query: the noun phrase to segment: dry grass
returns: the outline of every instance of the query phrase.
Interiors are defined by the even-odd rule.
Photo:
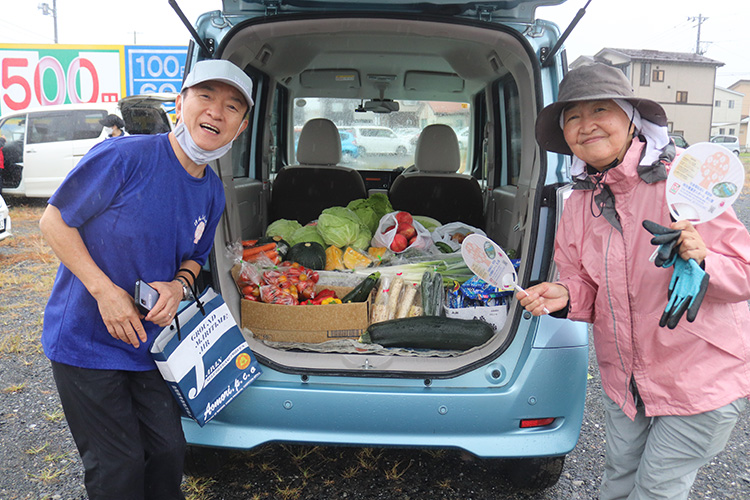
[[[7,354],[26,356],[40,353],[39,337],[43,320],[44,306],[53,284],[59,262],[50,248],[44,241],[38,229],[38,222],[45,207],[39,201],[27,204],[13,205],[10,212],[13,223],[14,236],[3,241],[0,256],[0,288],[2,292],[0,303],[0,355]]]

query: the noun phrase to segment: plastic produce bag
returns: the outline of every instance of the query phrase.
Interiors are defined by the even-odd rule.
[[[435,229],[432,233],[432,239],[435,243],[442,242],[450,246],[455,251],[460,250],[463,239],[469,234],[478,234],[483,236],[487,236],[482,230],[468,225],[461,222],[452,222]]]
[[[391,244],[397,232],[398,223],[396,219],[397,212],[392,212],[382,217],[379,223],[378,228],[372,239],[371,245],[377,247],[382,247],[391,248]],[[418,249],[430,252],[434,251],[434,245],[430,233],[422,224],[413,219],[412,224],[416,230],[417,234],[414,242],[406,247],[403,251],[411,249]]]

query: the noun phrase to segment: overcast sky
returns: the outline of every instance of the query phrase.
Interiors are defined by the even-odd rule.
[[[717,84],[726,87],[740,79],[750,79],[750,0],[591,0],[587,13],[566,43],[570,63],[579,55],[593,55],[604,47],[687,52],[695,52],[697,37],[697,22],[687,18],[707,17],[701,28],[701,46],[705,56],[726,64],[717,71]],[[58,42],[66,44],[133,44],[134,39],[140,45],[187,45],[189,35],[166,0],[57,0],[58,20]],[[43,15],[37,5],[45,1],[52,6],[52,0],[4,0],[0,12],[0,43],[52,43],[54,30],[52,15]],[[537,9],[537,17],[553,20],[563,31],[587,0],[569,0],[561,5]],[[177,0],[189,20],[193,23],[201,13],[221,8],[221,0]]]

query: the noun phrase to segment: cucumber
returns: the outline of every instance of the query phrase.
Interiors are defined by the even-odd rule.
[[[366,302],[368,299],[380,276],[380,272],[374,272],[368,276],[359,284],[343,297],[342,303],[357,302]]]
[[[386,347],[397,347],[442,350],[465,350],[481,345],[489,340],[494,334],[492,326],[483,321],[474,319],[470,320],[430,316],[402,318],[371,324],[361,338],[363,343],[374,343]]]

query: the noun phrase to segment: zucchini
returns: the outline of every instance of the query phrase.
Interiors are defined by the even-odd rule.
[[[342,298],[342,303],[357,302],[366,302],[368,299],[380,276],[380,272],[374,272],[366,277],[366,278]]]
[[[395,319],[371,324],[361,338],[362,343],[374,343],[386,347],[396,347],[443,350],[466,350],[484,344],[494,335],[493,327],[484,321],[474,319],[470,320],[442,317],[426,316]]]

